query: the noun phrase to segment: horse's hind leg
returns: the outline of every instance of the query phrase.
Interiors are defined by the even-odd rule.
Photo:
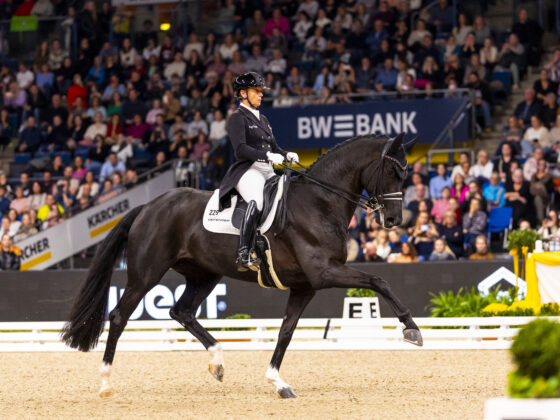
[[[187,278],[185,291],[170,311],[170,316],[177,321],[198,340],[202,343],[212,356],[209,366],[209,371],[217,380],[222,381],[224,373],[224,364],[221,344],[217,342],[214,338],[196,319],[196,311],[200,305],[212,291],[221,277],[211,273],[199,274],[201,273],[190,275]]]
[[[147,277],[140,277],[129,269],[128,274],[128,282],[125,290],[116,307],[110,312],[109,316],[110,324],[109,333],[100,371],[102,379],[102,384],[99,393],[99,397],[110,397],[114,392],[113,388],[110,382],[110,370],[114,359],[117,343],[131,315],[147,292],[160,281],[164,273],[153,274]]]

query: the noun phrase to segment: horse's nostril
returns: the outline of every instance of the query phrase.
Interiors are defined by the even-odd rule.
[[[387,224],[392,225],[394,225],[395,219],[392,217],[388,217],[387,220]]]

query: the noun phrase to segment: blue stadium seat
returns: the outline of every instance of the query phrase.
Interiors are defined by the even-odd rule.
[[[152,158],[152,156],[148,151],[140,149],[135,149],[134,154],[134,158],[137,159],[147,159],[151,160]]]
[[[510,207],[501,207],[492,209],[489,214],[487,234],[489,239],[491,233],[495,233],[504,232],[504,238],[503,242],[505,247],[509,230],[512,226],[512,221],[513,209]]]
[[[50,152],[45,152],[39,151],[35,154],[34,158],[37,159],[48,157],[52,157],[51,156]]]
[[[56,151],[55,156],[60,156],[64,164],[69,164],[71,161],[71,156],[70,152],[63,151],[61,152],[57,152]]]
[[[85,159],[88,157],[90,148],[88,147],[82,146],[78,146],[75,151],[74,155],[77,156],[79,156]]]
[[[511,86],[512,77],[511,72],[507,71],[494,71],[492,74],[492,81],[499,81],[503,84],[506,91],[510,91],[509,90]]]
[[[26,164],[30,161],[31,157],[31,154],[29,153],[16,153],[15,155],[14,162],[20,164]]]

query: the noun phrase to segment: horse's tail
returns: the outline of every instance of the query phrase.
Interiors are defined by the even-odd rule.
[[[62,340],[69,346],[87,352],[95,347],[103,330],[107,309],[109,288],[114,264],[124,248],[128,238],[128,234],[132,224],[140,212],[143,206],[139,206],[131,210],[112,230],[109,234],[98,246],[86,278],[75,300],[68,320],[62,330]]]

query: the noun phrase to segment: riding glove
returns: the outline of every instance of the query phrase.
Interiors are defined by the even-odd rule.
[[[299,162],[299,157],[297,153],[293,152],[288,152],[286,158],[286,160],[295,162],[295,163]]]
[[[279,165],[283,163],[284,159],[284,158],[281,154],[269,152],[266,153],[268,154],[266,154],[269,161],[270,162],[273,164]]]

